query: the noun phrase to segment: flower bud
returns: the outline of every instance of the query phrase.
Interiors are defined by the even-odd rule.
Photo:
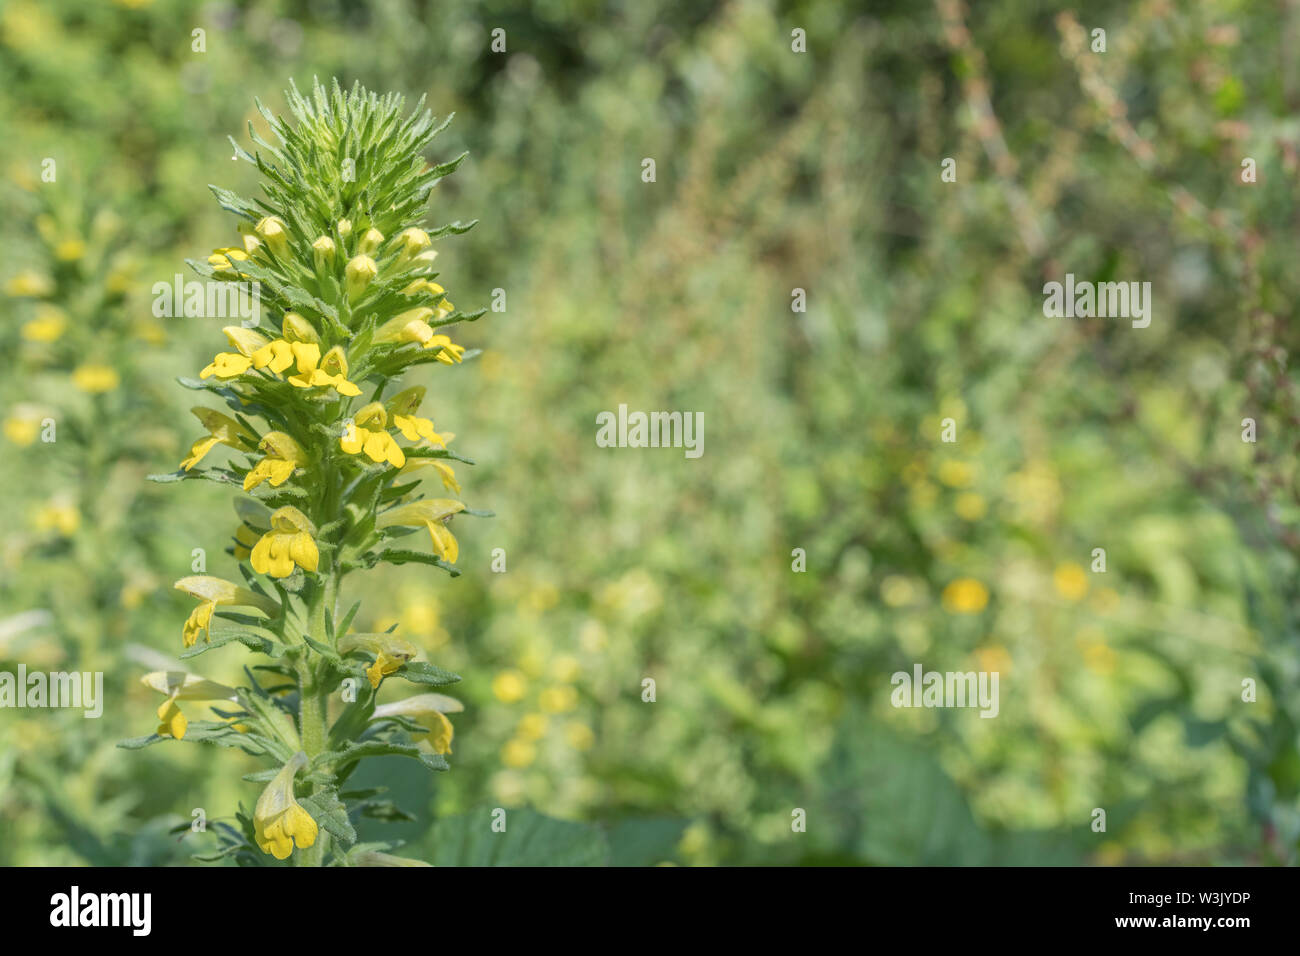
[[[284,315],[282,323],[282,335],[287,341],[314,344],[320,344],[320,336],[310,322],[297,313],[289,312]]]
[[[363,235],[359,241],[357,247],[358,253],[367,255],[377,250],[384,240],[383,234],[378,229],[370,228]]]
[[[333,262],[336,248],[334,241],[329,237],[323,235],[314,241],[312,245],[315,264],[319,268]]]
[[[282,257],[288,252],[288,235],[283,220],[276,216],[266,217],[259,221],[255,228],[255,232],[277,256]]]
[[[349,261],[345,269],[346,287],[347,294],[350,300],[355,299],[361,295],[377,275],[378,269],[374,260],[368,256],[363,254],[355,257]]]

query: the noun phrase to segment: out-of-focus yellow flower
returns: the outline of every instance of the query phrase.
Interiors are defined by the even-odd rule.
[[[997,673],[1001,675],[1009,674],[1012,666],[1012,658],[1005,648],[999,645],[991,645],[986,647],[977,648],[974,653],[978,664],[978,670],[989,673]]]
[[[594,732],[585,724],[579,721],[571,721],[565,725],[565,733],[566,739],[572,748],[579,751],[589,750],[594,745],[595,739]]]
[[[34,443],[39,436],[42,416],[38,410],[31,406],[19,406],[4,420],[3,430],[5,437],[14,444],[25,447]]]
[[[293,572],[295,565],[313,573],[318,567],[319,553],[314,538],[315,528],[305,514],[293,506],[285,506],[276,510],[271,517],[271,530],[264,534],[251,553],[251,564],[257,572],[279,578],[287,577]]]
[[[363,452],[374,462],[386,462],[401,469],[407,461],[404,451],[387,431],[388,417],[384,406],[378,402],[372,402],[360,409],[347,425],[340,441],[340,447],[345,453],[357,455]]]
[[[111,366],[95,363],[88,363],[80,366],[73,371],[72,378],[74,385],[79,389],[90,394],[98,394],[108,392],[116,389],[120,383],[119,373]]]
[[[1093,609],[1102,614],[1106,614],[1116,609],[1120,602],[1120,596],[1113,588],[1103,587],[1094,592],[1091,602]]]
[[[415,720],[426,728],[428,736],[419,738],[428,743],[433,752],[439,754],[448,754],[452,752],[451,745],[455,731],[446,714],[462,712],[464,708],[462,703],[454,698],[436,693],[426,693],[375,708],[374,719],[396,716],[404,716]]]
[[[52,250],[56,259],[63,262],[69,262],[78,260],[84,255],[86,247],[84,240],[77,238],[70,238],[59,241]]]
[[[1083,657],[1085,666],[1098,675],[1107,676],[1113,673],[1119,656],[1106,642],[1103,634],[1095,628],[1090,628],[1081,632],[1076,639],[1076,643]]]
[[[274,431],[266,434],[261,440],[257,447],[266,454],[245,476],[243,482],[243,490],[248,491],[267,481],[275,488],[285,483],[297,468],[304,467],[307,463],[307,454],[291,436],[282,432]]]
[[[531,765],[536,760],[536,746],[531,742],[518,739],[512,739],[503,746],[501,753],[502,760],[508,767],[521,768]]]
[[[5,293],[12,297],[42,297],[48,295],[54,291],[54,283],[48,275],[31,271],[24,271],[10,278],[5,286]]]
[[[167,698],[157,711],[160,723],[155,732],[161,736],[170,736],[179,740],[185,736],[188,722],[177,703],[177,700],[212,701],[237,699],[235,689],[206,679],[196,675],[177,671],[169,672],[159,671],[144,675],[140,680],[144,686],[164,694]]]
[[[318,824],[294,798],[293,783],[297,772],[308,764],[308,757],[300,751],[287,762],[279,773],[270,781],[257,802],[254,813],[255,840],[261,849],[279,860],[287,859],[296,845],[300,850],[313,846],[318,834]]]
[[[1057,592],[1065,599],[1073,602],[1081,600],[1087,593],[1089,586],[1087,572],[1078,564],[1066,562],[1057,566],[1053,575],[1053,581]]]
[[[969,462],[958,460],[946,460],[939,464],[938,473],[938,478],[941,483],[951,488],[960,488],[969,486],[973,480],[974,470]]]
[[[356,650],[363,650],[376,656],[372,664],[366,671],[367,678],[373,687],[377,688],[384,677],[395,672],[415,657],[419,649],[409,641],[390,633],[354,633],[343,636],[338,643],[339,652],[346,654]]]
[[[34,317],[23,325],[21,332],[22,337],[28,341],[46,343],[57,341],[65,332],[68,322],[66,313],[60,308],[50,305],[41,305]]]
[[[198,406],[190,410],[208,431],[209,435],[194,442],[187,457],[180,462],[180,468],[186,471],[190,470],[196,465],[218,444],[223,444],[241,451],[251,451],[255,448],[256,437],[232,418],[209,408]]]
[[[954,510],[958,516],[967,521],[976,521],[983,517],[988,509],[985,500],[979,493],[970,492],[959,494],[954,503]]]
[[[79,511],[71,502],[57,498],[42,506],[35,514],[35,527],[41,531],[53,530],[66,537],[71,537],[80,528],[81,516]]]
[[[574,683],[581,674],[581,665],[577,658],[571,655],[561,655],[554,660],[552,667],[552,672],[556,679],[565,683]]]
[[[494,678],[491,685],[494,696],[504,703],[512,703],[517,702],[525,696],[528,681],[520,671],[513,669],[508,669],[498,673]]]
[[[942,604],[950,613],[973,614],[982,611],[988,603],[989,595],[987,588],[979,581],[969,578],[958,578],[949,583],[942,593]]]
[[[281,608],[278,602],[227,580],[206,575],[184,577],[174,583],[174,587],[202,601],[191,614],[183,626],[183,640],[186,647],[193,646],[201,633],[206,643],[209,639],[208,630],[213,613],[217,606],[236,606],[257,608],[269,617],[279,616]]]
[[[888,575],[882,580],[880,590],[881,598],[888,607],[903,607],[914,603],[919,593],[917,587],[911,579],[901,575]]]
[[[565,713],[574,710],[578,704],[578,693],[571,685],[555,685],[544,689],[539,695],[538,703],[541,710],[550,713]]]
[[[545,734],[550,720],[546,715],[538,713],[529,713],[520,718],[516,728],[516,737],[522,740],[533,741],[541,739]]]

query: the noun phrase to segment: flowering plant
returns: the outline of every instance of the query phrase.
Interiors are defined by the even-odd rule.
[[[427,110],[404,116],[402,97],[341,89],[336,80],[329,90],[316,83],[309,99],[294,87],[286,94],[294,125],[259,108],[280,144],[274,146],[249,128],[258,152],[235,151],[261,172],[266,199],[249,200],[213,186],[220,205],[239,218],[240,243],[188,264],[210,283],[256,283],[261,307],[255,319],[223,329],[230,347],[182,385],[224,400],[226,412],[201,405],[193,410],[204,430],[174,473],[152,477],[160,481],[206,479],[241,488],[231,552],[238,561],[243,584],[200,573],[175,584],[199,602],[182,628],[185,660],[236,641],[270,660],[255,669],[282,679],[263,683],[246,667],[247,685],[232,688],[190,673],[158,672],[144,676],[144,684],[164,695],[155,734],[123,743],[131,749],[169,739],[210,742],[267,758],[273,766],[245,778],[266,785],[251,815],[241,808],[237,826],[219,823],[217,859],[232,856],[243,864],[290,858],[303,865],[387,862],[396,844],[357,844],[352,819],[378,806],[374,792],[341,790],[362,759],[385,755],[409,756],[432,770],[446,770],[459,701],[431,691],[377,708],[377,690],[392,675],[428,690],[460,678],[416,657],[419,648],[395,633],[353,633],[359,601],[345,611],[339,595],[346,576],[382,564],[425,563],[457,576],[458,543],[448,525],[455,515],[487,515],[464,506],[452,461],[473,463],[447,448],[453,437],[420,415],[425,387],[399,387],[404,374],[421,364],[456,365],[470,355],[439,329],[483,315],[458,311],[435,279],[433,239],[464,232],[474,224],[451,223],[429,233],[418,224],[430,191],[465,158],[430,167],[421,154],[441,129]],[[219,720],[190,721],[181,708],[190,701],[207,701]],[[431,550],[395,547],[395,539],[424,528]],[[425,497],[422,478],[438,477],[443,497]],[[217,465],[209,457],[221,445],[233,451],[233,460]]]

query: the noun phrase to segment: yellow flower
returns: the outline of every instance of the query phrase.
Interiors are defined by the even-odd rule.
[[[313,537],[316,529],[307,516],[293,506],[283,506],[271,514],[271,530],[261,537],[251,554],[251,562],[255,571],[278,578],[286,577],[293,573],[295,565],[313,573],[318,568],[319,552]]]
[[[5,290],[6,294],[13,297],[41,297],[49,294],[54,291],[54,284],[51,278],[45,274],[27,271],[14,276],[6,283]]]
[[[297,468],[302,467],[307,463],[306,453],[292,437],[283,432],[274,431],[266,434],[259,443],[258,448],[266,453],[264,458],[255,465],[245,476],[243,482],[243,489],[247,492],[267,480],[273,488],[284,484]]]
[[[333,387],[340,395],[355,396],[360,394],[360,389],[353,383],[347,380],[348,366],[346,355],[341,346],[336,345],[321,359],[318,345],[305,343],[293,343],[292,348],[297,361],[298,374],[290,377],[289,382],[298,388]]]
[[[985,499],[979,494],[972,492],[967,492],[959,495],[954,502],[954,509],[958,516],[967,521],[976,521],[983,517],[987,509]]]
[[[215,356],[212,362],[200,372],[200,378],[207,378],[215,374],[219,378],[224,379],[236,377],[255,364],[254,357],[268,346],[267,338],[256,331],[239,326],[229,326],[222,329],[228,341],[237,351],[220,353]]]
[[[295,845],[299,850],[313,846],[318,834],[317,823],[295,798],[292,787],[297,772],[309,764],[305,752],[298,751],[268,784],[259,798],[254,811],[255,840],[262,850],[279,860],[288,859]]]
[[[346,453],[355,455],[364,452],[374,462],[387,462],[401,469],[406,463],[406,454],[387,431],[388,416],[384,406],[378,402],[372,402],[359,410],[351,421],[347,423],[344,433],[340,440],[340,447]]]
[[[79,389],[90,394],[97,394],[111,391],[117,388],[120,382],[120,377],[117,371],[112,367],[104,364],[90,363],[79,366],[74,370],[72,377],[74,385]]]
[[[255,448],[256,437],[233,419],[217,411],[203,407],[195,407],[190,410],[210,434],[193,442],[189,456],[180,462],[180,468],[186,471],[190,470],[204,458],[209,451],[218,444],[223,444],[241,451],[251,451]]]
[[[378,230],[372,227],[367,230],[358,241],[357,248],[358,253],[368,255],[378,249],[384,240],[384,235]]]
[[[141,679],[142,685],[166,695],[167,700],[156,710],[160,723],[155,732],[161,736],[170,736],[179,740],[185,736],[188,722],[177,703],[178,700],[212,701],[236,699],[236,689],[188,673],[176,671],[170,672],[159,671],[144,675]]]
[[[393,526],[414,526],[425,525],[430,534],[434,552],[445,561],[454,564],[458,556],[458,543],[446,525],[446,521],[453,515],[464,510],[465,506],[462,502],[450,499],[424,499],[405,504],[382,513],[376,521],[376,527],[381,528]]]
[[[565,736],[570,746],[576,750],[583,751],[589,750],[595,744],[595,736],[590,727],[579,721],[570,721],[565,728]]]
[[[435,313],[430,307],[420,307],[402,313],[382,325],[374,333],[374,343],[419,343],[423,349],[441,349],[436,359],[445,364],[453,364],[461,362],[465,348],[451,342],[448,336],[435,333],[426,320]]]
[[[403,474],[413,473],[425,468],[431,468],[437,471],[445,488],[456,494],[461,494],[461,488],[450,465],[438,459],[418,457],[409,459],[403,470]],[[442,436],[445,442],[450,441],[454,436],[451,432]]]
[[[61,309],[50,305],[44,305],[39,308],[35,317],[24,324],[21,331],[22,337],[27,341],[47,343],[57,341],[65,332],[67,325],[67,316]]]
[[[383,677],[395,672],[412,659],[418,652],[418,648],[409,641],[389,633],[353,633],[345,636],[339,640],[338,649],[343,655],[356,650],[363,650],[374,655],[375,659],[371,666],[365,670],[372,687],[378,687]]]
[[[293,364],[294,360],[292,345],[288,340],[281,338],[267,343],[251,356],[253,366],[258,369],[269,367],[273,373],[279,374]]]
[[[237,498],[234,503],[236,511],[242,522],[234,535],[236,543],[233,552],[236,560],[242,561],[250,558],[252,549],[260,538],[270,527],[270,510],[258,501],[248,498]]]
[[[256,234],[272,251],[278,257],[284,257],[287,251],[288,237],[284,221],[276,216],[262,218],[255,227]]]
[[[375,707],[374,719],[396,716],[410,717],[426,728],[427,742],[435,754],[448,754],[452,752],[451,744],[454,736],[453,724],[445,715],[449,713],[458,713],[464,710],[463,704],[454,698],[436,693],[425,693],[400,701]]]
[[[520,768],[528,766],[536,760],[536,747],[532,742],[516,739],[512,739],[506,743],[501,752],[502,761],[509,767]]]
[[[278,602],[234,583],[214,576],[198,575],[183,578],[175,582],[173,587],[201,600],[200,605],[191,613],[183,628],[184,646],[189,647],[195,644],[199,635],[203,634],[206,643],[209,638],[208,630],[213,613],[217,606],[235,606],[256,608],[270,617],[278,616],[281,609]]]
[[[25,447],[34,443],[39,437],[43,412],[35,406],[25,404],[15,406],[9,416],[4,420],[3,430],[5,437],[14,444]]]
[[[81,518],[79,510],[70,502],[60,497],[56,497],[37,511],[35,517],[36,528],[41,531],[55,530],[66,537],[70,537],[80,528]]]
[[[319,345],[321,341],[319,334],[313,325],[309,321],[299,314],[294,312],[286,312],[282,320],[282,337],[290,343],[310,343]]]
[[[538,713],[530,713],[524,715],[519,721],[516,728],[516,735],[519,739],[535,741],[544,736],[550,720],[546,715]]]
[[[71,238],[58,241],[53,250],[55,258],[64,262],[76,261],[84,255],[86,246],[84,240],[77,238]]]
[[[942,604],[950,613],[973,614],[983,610],[987,604],[989,596],[987,589],[981,582],[968,578],[959,578],[949,583],[942,593]]]
[[[397,235],[394,241],[402,248],[398,260],[399,264],[412,259],[431,247],[431,240],[426,231],[416,227],[412,227],[404,230]]]
[[[973,468],[968,462],[957,460],[947,460],[940,464],[938,470],[938,477],[940,482],[950,487],[956,488],[969,486],[973,479]]]
[[[378,274],[378,269],[374,260],[368,256],[363,254],[355,257],[348,262],[345,268],[345,285],[348,298],[353,301],[360,296]]]
[[[1058,593],[1067,600],[1072,602],[1081,600],[1087,593],[1089,588],[1087,573],[1082,567],[1074,563],[1062,563],[1056,567],[1053,576],[1054,585]]]
[[[522,699],[526,693],[527,681],[524,675],[520,671],[513,669],[507,669],[497,674],[494,678],[491,685],[493,694],[503,703],[513,703]]]
[[[322,235],[314,241],[312,245],[314,260],[317,266],[321,267],[332,262],[336,251],[336,245],[330,237]]]
[[[232,247],[223,247],[214,250],[208,258],[208,264],[214,268],[214,275],[221,277],[227,276],[236,277],[239,273],[235,263],[245,261],[249,258],[249,253],[243,249]]]
[[[539,694],[538,703],[541,710],[550,713],[564,713],[574,710],[578,704],[578,693],[571,685],[557,685],[546,688]]]
[[[425,387],[417,386],[401,391],[389,401],[387,409],[393,423],[409,441],[414,441],[423,438],[435,447],[443,447],[455,436],[450,433],[442,436],[436,432],[432,421],[415,415],[425,395]]]

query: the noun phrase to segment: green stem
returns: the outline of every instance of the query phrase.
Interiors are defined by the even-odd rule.
[[[328,695],[324,688],[323,665],[316,663],[309,648],[303,648],[303,656],[299,662],[300,720],[300,734],[304,752],[313,759],[325,750],[328,730]],[[307,624],[313,640],[326,642],[325,614],[328,601],[327,588],[321,588],[314,596],[310,605]],[[321,830],[313,846],[298,852],[298,866],[321,866],[328,846],[328,834]]]

